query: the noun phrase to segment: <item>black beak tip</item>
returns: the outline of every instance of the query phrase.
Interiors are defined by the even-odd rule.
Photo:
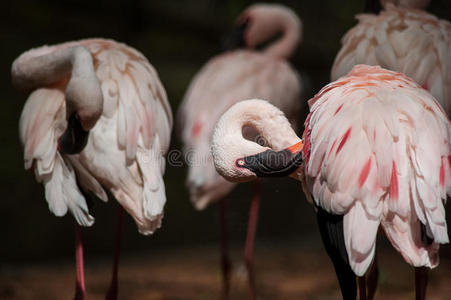
[[[381,6],[380,0],[366,0],[365,3],[364,12],[368,13],[379,14],[382,9],[382,4]]]
[[[246,44],[244,38],[244,34],[249,23],[248,19],[246,21],[240,24],[234,28],[222,37],[221,42],[221,48],[225,51],[229,51],[241,48],[245,48]]]
[[[77,154],[81,152],[85,147],[88,141],[89,131],[84,130],[77,115],[74,112],[68,120],[68,125],[65,131],[59,140],[59,152],[63,154]]]
[[[302,163],[302,152],[293,154],[288,149],[276,152],[272,150],[267,150],[261,153],[254,155],[245,157],[237,160],[236,162],[236,166],[242,168],[246,168],[255,173],[257,177],[282,177],[287,176],[294,172]]]

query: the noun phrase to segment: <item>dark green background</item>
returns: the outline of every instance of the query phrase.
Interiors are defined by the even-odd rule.
[[[73,217],[56,218],[49,213],[41,185],[36,183],[31,173],[24,171],[22,153],[18,137],[18,121],[25,97],[12,89],[9,71],[12,61],[25,50],[45,44],[51,44],[91,37],[112,38],[126,43],[141,51],[157,69],[168,94],[174,115],[192,77],[209,58],[220,52],[219,41],[222,34],[229,29],[234,19],[251,1],[238,0],[228,1],[199,0],[193,1],[114,1],[110,0],[36,1],[3,1],[0,11],[0,30],[2,45],[0,49],[1,102],[0,117],[0,266],[73,257]],[[356,23],[354,15],[363,10],[363,1],[280,1],[295,10],[304,23],[303,41],[291,63],[300,71],[305,81],[305,101],[328,82],[330,69],[344,33]],[[161,229],[152,237],[145,237],[138,234],[131,218],[127,216],[124,229],[123,252],[130,254],[137,251],[151,251],[156,248],[188,247],[206,243],[215,243],[218,239],[218,205],[197,213],[190,204],[184,184],[186,168],[168,166],[165,178],[167,194],[166,215]],[[288,242],[306,243],[319,240],[312,207],[306,202],[298,182],[288,179],[279,179],[265,182],[258,235],[258,244],[272,244]],[[96,202],[92,212],[96,219],[94,226],[84,230],[86,250],[91,255],[111,255],[117,203],[113,202],[106,203]],[[231,238],[235,244],[244,241],[251,190],[251,185],[240,185],[229,197],[229,225]],[[449,21],[451,14],[451,1],[433,0],[429,11]],[[180,144],[174,132],[170,149],[180,149]],[[441,254],[450,255],[449,246],[445,246]]]

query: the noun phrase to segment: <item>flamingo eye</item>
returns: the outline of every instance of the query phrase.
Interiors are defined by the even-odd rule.
[[[243,167],[245,164],[244,159],[239,159],[236,161],[236,165],[239,167]]]

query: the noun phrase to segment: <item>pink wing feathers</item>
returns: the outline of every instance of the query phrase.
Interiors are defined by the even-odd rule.
[[[87,48],[92,54],[96,74],[100,82],[104,100],[103,115],[91,131],[87,146],[79,155],[61,156],[57,150],[57,142],[66,126],[64,92],[64,84],[52,89],[38,89],[31,94],[22,114],[20,129],[25,148],[25,164],[28,169],[34,162],[37,181],[43,181],[46,186],[46,198],[52,211],[57,215],[64,215],[68,207],[81,225],[91,225],[94,220],[89,214],[84,198],[78,189],[76,182],[86,191],[91,191],[102,200],[107,201],[107,196],[103,188],[109,189],[115,197],[134,218],[141,232],[145,234],[151,233],[160,226],[164,204],[166,200],[162,175],[164,171],[164,156],[169,146],[170,134],[172,127],[172,115],[164,88],[161,84],[155,71],[144,56],[132,48],[110,40],[93,39],[67,43],[60,45],[33,49],[25,54],[30,56],[48,53],[57,48],[81,45]],[[50,177],[50,183],[46,184],[46,179]]]
[[[36,90],[31,93],[25,105],[21,115],[19,129],[21,140],[24,146],[24,153],[25,169],[33,169],[37,181],[42,182],[45,188],[45,195],[51,212],[58,216],[64,216],[69,209],[79,224],[89,226],[93,224],[94,218],[89,214],[87,205],[85,200],[77,185],[75,173],[71,165],[65,157],[61,156],[57,150],[58,139],[62,134],[66,127],[65,112],[64,93],[57,89],[46,89],[42,88]]]
[[[344,226],[345,242],[351,267],[358,276],[364,274],[373,259],[377,229],[381,223],[392,244],[411,265],[435,267],[438,263],[437,251],[439,243],[448,243],[444,206],[446,194],[451,195],[451,125],[443,110],[432,96],[406,76],[379,68],[360,65],[354,68],[350,74],[326,86],[310,101],[311,113],[306,122],[305,138],[306,175],[307,185],[318,205],[333,214],[344,214]],[[421,241],[420,222],[425,225],[428,234],[434,241],[431,246],[425,246]]]
[[[132,48],[116,42],[99,40],[90,40],[83,42],[93,55],[97,75],[100,81],[104,97],[104,111],[105,119],[99,121],[99,125],[93,134],[101,135],[103,130],[112,130],[116,127],[116,134],[113,140],[117,140],[117,152],[110,152],[107,148],[112,146],[107,142],[103,144],[93,142],[86,148],[93,147],[94,157],[88,155],[86,151],[82,153],[81,162],[90,172],[96,174],[102,165],[90,169],[90,165],[96,165],[95,160],[122,160],[125,153],[125,166],[118,165],[115,169],[109,169],[109,175],[99,174],[100,180],[103,185],[110,186],[114,196],[134,218],[141,233],[146,234],[152,233],[160,226],[163,215],[163,208],[166,201],[164,182],[162,177],[165,167],[165,161],[164,157],[169,147],[172,124],[172,114],[165,91],[155,70],[143,55]]]
[[[346,33],[342,40],[342,47],[335,59],[331,74],[331,79],[335,80],[349,72],[353,66],[358,64],[379,65],[384,68],[401,72],[412,78],[431,93],[440,103],[444,107],[449,116],[451,112],[451,24],[445,20],[441,20],[423,11],[412,9],[396,7],[390,4],[387,8],[378,15],[363,14],[356,17],[360,21],[356,26]]]

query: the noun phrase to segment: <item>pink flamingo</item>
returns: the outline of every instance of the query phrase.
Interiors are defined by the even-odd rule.
[[[178,114],[185,154],[191,156],[189,167],[187,182],[193,204],[197,209],[202,210],[210,204],[221,200],[220,211],[221,216],[223,292],[226,296],[229,291],[229,273],[230,265],[227,253],[227,233],[225,221],[226,210],[224,197],[232,190],[234,184],[227,182],[215,171],[210,152],[210,142],[214,126],[221,115],[231,106],[242,99],[253,97],[269,98],[272,102],[286,113],[294,126],[299,115],[301,86],[298,75],[289,64],[287,60],[294,52],[301,38],[301,22],[292,10],[280,5],[258,4],[246,9],[237,19],[237,31],[233,37],[239,41],[229,40],[228,44],[236,42],[246,48],[226,52],[213,58],[200,70],[191,83]],[[250,285],[250,297],[254,297],[254,284],[252,268],[253,246],[258,214],[259,188],[256,185],[250,211],[249,223],[245,249],[245,259]],[[281,34],[280,39],[270,44],[260,52],[254,49],[277,34]],[[252,132],[247,132],[249,139],[253,138]]]
[[[448,21],[440,19],[424,11],[418,10],[427,7],[429,0],[381,0],[381,5],[386,8],[378,14],[366,14],[356,15],[359,23],[345,34],[342,40],[342,47],[335,59],[330,76],[333,81],[346,74],[357,64],[378,65],[384,68],[404,73],[416,81],[427,90],[438,100],[449,116],[451,115],[451,25]],[[378,4],[379,0],[372,0],[375,4]]]
[[[144,56],[133,48],[111,40],[89,39],[52,46],[45,46],[27,51],[14,61],[12,68],[13,83],[18,89],[29,93],[20,121],[20,135],[24,148],[25,168],[33,171],[37,181],[44,183],[46,199],[51,212],[62,217],[69,210],[76,220],[76,299],[85,299],[86,292],[84,280],[83,253],[80,226],[91,226],[95,220],[90,214],[85,195],[91,194],[104,201],[108,200],[105,190],[109,191],[134,219],[140,233],[148,235],[160,227],[166,198],[162,176],[164,172],[164,155],[169,145],[172,122],[172,113],[163,87],[155,70]],[[118,226],[112,278],[107,299],[117,299],[117,275],[122,217],[122,209],[119,208]]]
[[[411,79],[402,74],[375,67],[357,65],[349,74],[326,86],[309,102],[311,111],[306,121],[302,142],[296,135],[280,110],[262,100],[243,101],[230,108],[220,119],[213,134],[212,151],[215,167],[222,176],[231,181],[247,181],[260,177],[289,175],[301,181],[305,193],[315,207],[320,231],[327,253],[332,259],[344,299],[356,299],[355,275],[359,276],[360,299],[366,299],[365,275],[374,257],[377,232],[380,224],[393,246],[399,251],[407,263],[415,267],[416,299],[425,299],[427,279],[427,268],[437,267],[439,245],[449,242],[444,206],[447,196],[451,195],[451,122],[437,101],[425,90]],[[269,147],[264,147],[243,138],[240,130],[244,125],[252,126],[267,140]]]

